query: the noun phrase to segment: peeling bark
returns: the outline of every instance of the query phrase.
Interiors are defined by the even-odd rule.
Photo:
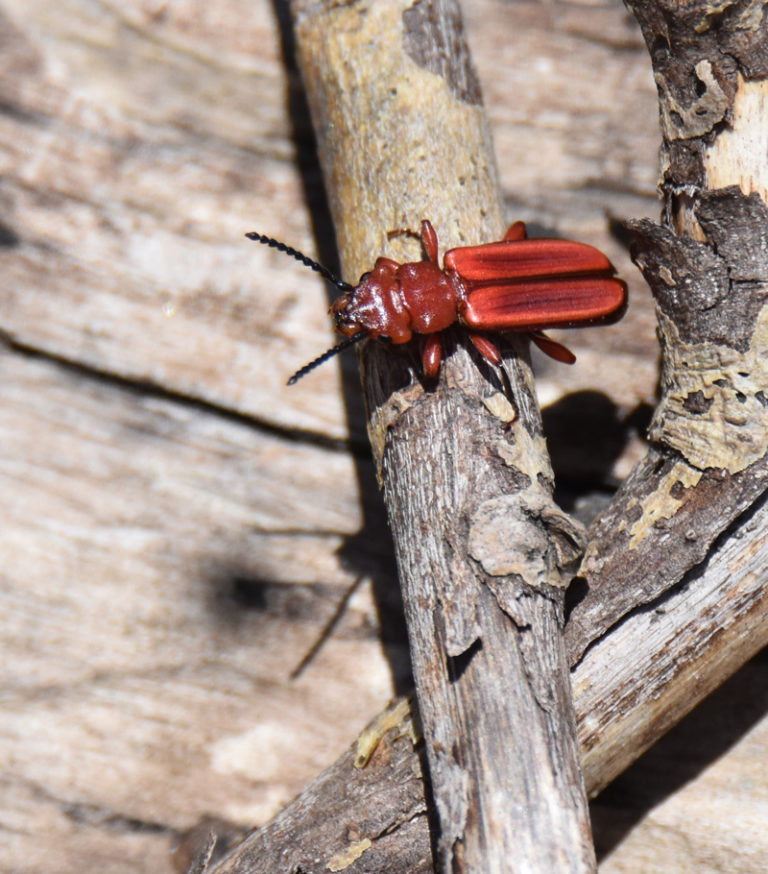
[[[737,3],[718,9],[701,2],[681,6],[662,3],[632,3],[650,51],[659,92],[663,138],[661,191],[664,199],[664,226],[645,221],[628,224],[635,236],[633,255],[656,299],[662,358],[661,397],[648,434],[654,446],[593,526],[581,573],[590,591],[573,612],[572,656],[587,644],[599,622],[607,629],[627,612],[660,596],[705,558],[717,538],[764,493],[768,474],[768,410],[766,403],[768,332],[768,215],[766,196],[768,124],[764,113],[745,121],[740,114],[755,89],[766,89],[768,30],[764,23],[765,7]],[[717,158],[728,154],[725,166]]]

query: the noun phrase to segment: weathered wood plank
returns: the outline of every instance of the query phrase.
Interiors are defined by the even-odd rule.
[[[270,442],[295,428],[334,439],[362,439],[363,423],[355,373],[344,402],[333,365],[288,392],[283,379],[330,343],[322,285],[296,265],[244,241],[241,233],[256,228],[331,259],[295,74],[282,60],[281,6],[223,1],[214,7],[182,2],[115,7],[6,0],[2,5],[1,145],[3,161],[0,328],[21,343],[86,367],[79,375],[11,354],[3,356],[4,457],[3,504],[13,510],[3,532],[4,639],[2,661],[13,689],[1,746],[12,767],[0,792],[3,859],[47,872],[169,870],[165,852],[178,830],[192,825],[204,807],[247,824],[264,821],[340,750],[392,692],[377,639],[375,611],[364,590],[298,687],[286,680],[361,567],[368,574],[389,557],[369,468],[355,458],[342,465],[333,446],[298,458],[296,442]],[[654,398],[656,351],[651,300],[619,244],[608,237],[604,213],[620,218],[656,214],[657,102],[642,40],[620,4],[475,3],[464,11],[491,118],[509,219],[519,218],[604,247],[632,283],[632,305],[626,321],[603,332],[571,334],[580,363],[568,370],[544,363],[536,389],[547,403],[570,392],[594,390],[616,402],[596,420],[624,440],[623,416]],[[748,844],[737,813],[747,791],[727,816],[679,827],[693,841],[714,840],[719,820],[723,847]],[[88,377],[87,371],[155,383],[170,396],[159,398]],[[637,828],[631,851],[646,860],[663,845]],[[627,471],[637,443],[600,468],[607,479]],[[564,439],[573,443],[582,429],[572,405],[562,405]],[[382,618],[386,650],[398,657],[391,612]],[[243,420],[212,424],[214,409],[242,412]],[[391,577],[378,573],[378,604]],[[182,395],[210,403],[211,409],[185,404]],[[292,482],[285,501],[277,471]]]
[[[210,810],[243,823],[266,818],[300,789],[307,777],[346,748],[350,723],[360,727],[390,693],[391,674],[381,655],[375,608],[365,587],[353,600],[334,635],[299,680],[289,678],[356,575],[376,566],[374,556],[344,542],[360,528],[360,509],[353,489],[328,494],[326,476],[355,481],[354,463],[346,453],[277,439],[248,423],[129,388],[5,350],[1,356],[0,491],[7,513],[0,535],[4,705],[0,717],[0,743],[9,762],[0,799],[3,858],[13,868],[32,864],[40,847],[56,850],[50,870],[60,870],[59,859],[88,866],[101,857],[107,870],[135,871],[137,853],[155,861],[154,870],[166,870],[171,840]]]

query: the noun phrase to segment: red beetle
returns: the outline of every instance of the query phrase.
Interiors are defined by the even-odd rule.
[[[543,329],[604,324],[620,319],[625,309],[627,296],[626,284],[615,276],[615,269],[600,251],[586,244],[554,238],[528,239],[524,222],[515,222],[500,242],[450,249],[445,255],[443,268],[439,267],[437,234],[427,219],[421,224],[421,240],[428,259],[404,264],[379,256],[372,270],[362,275],[356,287],[337,279],[331,272],[291,247],[255,232],[245,236],[293,256],[344,291],[330,307],[337,331],[349,338],[299,370],[288,382],[292,384],[322,362],[361,339],[383,337],[398,345],[410,341],[414,334],[423,335],[422,358],[424,374],[429,378],[437,377],[443,353],[440,334],[456,322],[468,329],[469,338],[483,357],[498,367],[503,362],[498,348],[483,333],[526,332],[543,351],[560,362],[571,363],[576,359],[568,349],[540,333]]]

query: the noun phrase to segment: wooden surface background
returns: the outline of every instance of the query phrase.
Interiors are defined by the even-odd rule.
[[[297,263],[242,238],[249,229],[269,233],[333,265],[333,242],[283,3],[239,0],[103,3],[0,0],[0,365],[0,497],[6,510],[0,535],[2,705],[0,709],[0,870],[34,872],[172,872],[171,847],[209,813],[246,827],[264,822],[342,751],[394,693],[408,687],[407,656],[388,536],[367,447],[354,356],[326,365],[289,390],[284,379],[331,343],[324,285]],[[619,2],[468,2],[464,12],[494,134],[509,218],[605,248],[631,286],[631,311],[619,326],[567,334],[579,361],[572,369],[539,359],[538,389],[565,508],[585,509],[620,480],[643,451],[640,438],[656,393],[657,357],[651,297],[627,255],[615,222],[656,214],[658,120],[649,61],[637,28]],[[604,872],[749,872],[761,870],[768,853],[768,728],[765,659],[757,657],[592,804],[595,834]],[[358,578],[335,632],[298,679],[291,674]]]

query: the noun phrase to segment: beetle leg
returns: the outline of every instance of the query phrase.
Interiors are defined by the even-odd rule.
[[[504,236],[503,240],[507,242],[512,242],[527,239],[527,231],[525,223],[521,221],[515,221],[509,228]]]
[[[485,359],[498,368],[501,379],[504,394],[512,407],[516,409],[516,405],[514,399],[511,384],[500,353],[498,347],[484,336],[469,332],[469,337],[475,347]]]
[[[558,342],[553,340],[541,332],[530,333],[530,338],[541,351],[550,357],[559,362],[567,364],[573,364],[576,360],[576,356],[566,347]]]
[[[382,256],[380,256],[375,263],[374,270],[376,266],[384,266],[394,271],[395,271],[402,265],[398,262],[393,259]]]
[[[469,332],[469,337],[474,346],[483,357],[493,365],[498,366],[502,365],[502,357],[496,345],[485,337],[481,335]]]
[[[435,333],[426,336],[423,342],[422,351],[422,362],[424,374],[427,379],[435,379],[439,373],[442,356],[442,346],[439,333]]]
[[[421,224],[421,237],[422,243],[429,260],[434,263],[438,263],[438,240],[437,235],[430,221],[424,219]]]

